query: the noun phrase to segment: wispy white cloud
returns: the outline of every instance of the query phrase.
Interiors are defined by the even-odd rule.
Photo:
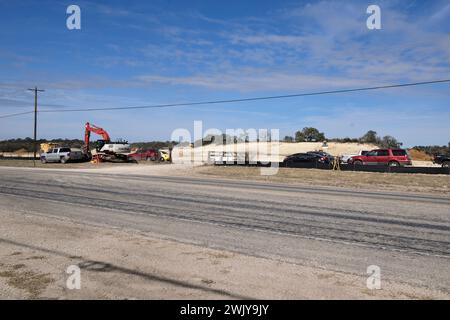
[[[239,21],[229,21],[209,18],[203,15],[196,16],[209,23],[226,26],[226,31],[210,31],[210,40],[199,41],[196,46],[189,46],[190,37],[186,34],[176,34],[177,43],[146,46],[145,55],[149,58],[170,60],[175,68],[183,68],[192,74],[188,76],[166,76],[154,71],[138,78],[145,81],[177,85],[186,85],[214,89],[249,91],[256,90],[275,90],[328,85],[333,86],[337,81],[342,88],[349,84],[392,81],[415,81],[446,77],[450,72],[450,43],[448,34],[427,30],[426,26],[435,17],[422,17],[413,23],[407,14],[384,1],[383,20],[384,29],[377,34],[365,28],[365,7],[355,2],[321,1],[277,12],[274,17],[265,22],[269,25],[262,29],[259,18],[257,26],[247,23],[249,17]],[[202,31],[196,35],[208,36]],[[277,25],[281,24],[285,27],[280,29]]]
[[[353,79],[325,76],[300,74],[296,73],[280,73],[249,68],[243,68],[226,74],[196,75],[184,77],[176,76],[165,76],[147,75],[139,76],[135,79],[149,84],[156,83],[161,83],[171,85],[180,85],[197,86],[215,90],[231,90],[244,92],[257,91],[285,91],[327,88],[342,88],[369,85],[369,81],[361,79]]]

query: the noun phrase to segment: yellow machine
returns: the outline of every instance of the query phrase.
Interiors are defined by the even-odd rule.
[[[47,152],[54,148],[58,147],[60,145],[56,143],[41,143],[40,145],[40,149],[44,152],[46,153]]]
[[[170,161],[170,156],[169,152],[168,152],[164,150],[161,150],[159,151],[161,156],[160,159],[160,161]]]

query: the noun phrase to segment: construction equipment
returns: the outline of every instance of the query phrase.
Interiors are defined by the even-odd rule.
[[[59,143],[54,143],[50,142],[48,143],[42,143],[40,144],[40,148],[42,151],[42,152],[46,153],[53,149],[53,148],[57,148],[59,145]]]
[[[130,154],[131,150],[130,146],[127,141],[120,141],[112,142],[108,133],[104,129],[94,125],[91,125],[88,121],[85,125],[85,144],[83,148],[84,153],[88,159],[93,160],[93,162],[114,161],[124,161],[128,163],[129,159],[128,155]],[[95,150],[90,150],[90,136],[91,132],[95,133],[101,136],[104,139],[97,140],[95,146]]]
[[[159,162],[160,161],[162,162],[167,161],[167,162],[171,161],[170,154],[171,153],[170,150],[159,150],[160,156]]]

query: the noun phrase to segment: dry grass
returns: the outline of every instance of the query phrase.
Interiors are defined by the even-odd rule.
[[[24,290],[29,294],[29,298],[33,299],[38,298],[42,291],[46,289],[48,285],[55,281],[46,274],[41,274],[28,270],[20,271],[25,265],[14,265],[11,269],[0,271],[0,277],[6,278],[7,284],[12,287],[22,290]]]
[[[450,194],[450,175],[445,175],[406,174],[384,173],[358,172],[352,172],[334,171],[311,169],[289,168],[279,168],[278,174],[271,176],[262,176],[260,173],[260,168],[252,167],[223,167],[206,166],[196,168],[194,172],[201,175],[205,175],[237,179],[254,180],[261,180],[275,182],[282,182],[324,186],[347,187],[354,188],[404,191],[433,193]]]
[[[36,160],[36,167],[41,168],[59,168],[63,169],[68,168],[86,168],[94,166],[90,163],[69,163],[65,164],[55,163],[41,164],[40,160]],[[0,157],[0,166],[13,167],[34,167],[34,165],[33,160],[27,160],[5,159],[1,159]]]

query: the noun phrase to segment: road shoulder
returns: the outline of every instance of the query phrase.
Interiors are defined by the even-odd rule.
[[[439,298],[448,299],[449,295],[443,292],[384,281],[382,290],[370,290],[366,288],[366,276],[340,273],[267,259],[248,256],[227,251],[217,250],[160,239],[154,235],[119,229],[81,224],[69,220],[30,215],[25,212],[7,210],[0,208],[1,225],[0,268],[0,298],[100,299],[237,299],[246,298],[269,299],[420,299]],[[69,290],[65,284],[69,275],[65,272],[70,265],[81,266],[81,290]]]

